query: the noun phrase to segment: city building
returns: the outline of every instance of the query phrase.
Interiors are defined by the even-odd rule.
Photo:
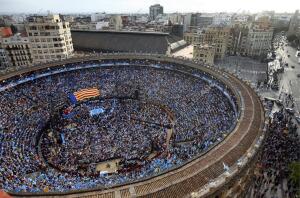
[[[290,21],[288,32],[288,35],[294,35],[292,34],[299,35],[300,37],[300,19],[299,10],[296,10],[295,14],[292,17]]]
[[[246,52],[246,47],[249,30],[249,23],[237,23],[233,25],[232,26],[230,29],[230,33],[229,37],[227,50],[227,54],[234,55],[244,55]]]
[[[19,33],[13,36],[4,38],[1,39],[1,47],[5,50],[7,55],[8,55],[8,60],[9,66],[16,67],[18,67],[23,66],[21,67],[31,66],[33,62],[33,58],[32,55],[30,42],[28,37],[24,37]]]
[[[201,28],[205,28],[209,26],[213,23],[213,16],[214,15],[205,13],[201,13],[197,15],[196,26],[201,29]]]
[[[182,25],[184,21],[184,15],[183,15],[180,13],[173,13],[168,15],[168,19],[170,20],[172,24],[180,24]]]
[[[0,48],[0,68],[1,70],[6,68],[10,66],[8,54],[5,49]]]
[[[204,44],[206,45],[200,44],[194,44],[193,51],[193,59],[199,61],[200,61],[207,64],[212,65],[214,64],[215,50],[216,49],[215,46]]]
[[[227,53],[231,55],[235,55],[250,56],[254,58],[261,58],[266,55],[271,48],[271,44],[273,36],[273,30],[272,23],[270,17],[266,16],[262,16],[258,18],[253,22],[235,22],[230,29],[230,33],[227,50]]]
[[[159,5],[161,4],[156,4],[151,6],[150,5],[149,12],[149,16],[151,21],[154,21],[158,15],[163,14],[163,6]]]
[[[122,22],[122,17],[119,15],[115,15],[111,16],[109,21],[110,29],[118,31],[122,30],[123,25]]]
[[[106,14],[104,13],[95,13],[91,14],[91,22],[98,22],[102,20],[106,17]]]
[[[98,30],[102,30],[110,28],[109,27],[109,22],[107,21],[99,21],[101,22],[97,22],[96,25],[95,29]]]
[[[203,31],[204,35],[203,38],[203,42],[204,44],[213,45],[215,48],[215,59],[223,59],[226,53],[228,43],[229,39],[230,28],[222,26],[215,26],[207,28]]]
[[[187,31],[191,32],[195,32],[199,29],[201,29],[205,28],[209,26],[213,23],[213,16],[212,14],[202,13],[193,13],[189,15],[187,15],[186,20],[191,20],[189,21],[185,21],[185,22],[190,25],[187,27]]]
[[[7,37],[12,36],[12,31],[10,27],[0,27],[0,38],[3,37]]]
[[[183,38],[187,43],[187,44],[191,45],[189,44],[197,44],[202,42],[203,40],[203,34],[199,33],[190,32],[186,32],[183,34]]]
[[[217,13],[217,14],[213,16],[213,20],[212,24],[215,25],[230,25],[232,21],[232,15],[227,13]]]
[[[35,62],[38,63],[47,62],[57,60],[65,59],[71,57],[73,54],[73,46],[69,24],[69,23],[62,20],[59,15],[49,15],[47,16],[34,16],[28,17],[25,25],[30,41],[32,45],[32,52]]]
[[[192,15],[191,13],[186,13],[188,14],[185,14],[183,18],[183,22],[184,30],[182,31],[186,32],[189,31],[191,25],[191,21]]]
[[[291,19],[291,15],[288,13],[275,13],[274,17],[270,20],[272,20],[272,25],[274,28],[275,29],[288,29],[290,20]]]
[[[266,55],[271,48],[271,44],[273,36],[273,28],[270,26],[266,26],[266,24],[261,24],[260,22],[256,23],[254,22],[249,30],[247,38],[246,45],[245,55],[255,57],[262,57]]]

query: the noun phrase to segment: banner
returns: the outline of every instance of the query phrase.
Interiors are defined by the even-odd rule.
[[[88,88],[86,89],[82,89],[78,91],[71,94],[69,94],[69,97],[72,104],[76,104],[77,102],[78,101],[79,101],[90,98],[100,96],[100,91],[96,88]]]

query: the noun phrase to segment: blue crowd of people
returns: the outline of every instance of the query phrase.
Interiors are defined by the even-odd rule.
[[[179,65],[143,60],[122,60],[124,61],[88,62],[68,65],[13,78],[3,82],[0,87],[0,188],[10,191],[17,192],[64,191],[114,185],[150,177],[181,165],[205,151],[224,139],[233,128],[237,120],[236,99],[224,85],[209,75],[197,70]],[[84,102],[74,108],[75,115],[71,118],[62,120],[56,132],[64,134],[64,143],[58,142],[52,130],[41,135],[40,143],[38,137],[42,130],[52,117],[52,110],[56,103],[69,104],[68,94],[85,88],[96,87],[101,91],[101,96],[94,101]],[[138,166],[105,176],[98,174],[94,169],[90,168],[85,171],[79,171],[81,162],[88,164],[93,164],[116,158],[120,159],[125,164],[132,160],[138,161]],[[94,117],[90,115],[89,111],[97,107],[104,108],[104,113]],[[138,89],[138,99],[120,99],[134,94]],[[167,143],[167,129],[172,129],[171,139]],[[163,110],[163,105],[168,108],[173,117]],[[155,157],[148,157],[155,152]]]

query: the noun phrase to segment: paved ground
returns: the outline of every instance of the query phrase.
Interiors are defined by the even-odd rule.
[[[284,62],[288,63],[289,67],[285,68],[285,72],[282,74],[281,79],[281,90],[278,91],[280,91],[287,92],[292,94],[294,98],[296,107],[295,107],[299,114],[300,108],[300,78],[296,76],[298,75],[296,74],[300,74],[300,65],[298,62],[298,58],[294,55],[296,54],[296,50],[289,46],[285,46],[283,51],[281,49],[276,52],[282,56],[283,62]],[[295,68],[294,69],[290,66],[294,66]],[[289,53],[290,57],[287,57]]]
[[[223,59],[224,60],[216,61],[215,65],[219,68],[224,68],[228,70],[237,74],[241,78],[251,82],[254,85],[256,85],[258,81],[264,81],[267,77],[267,63],[261,63],[260,61],[254,60],[248,57],[234,56],[228,56]]]
[[[182,57],[192,59],[193,57],[193,45],[190,45],[172,54],[172,56],[177,57]]]

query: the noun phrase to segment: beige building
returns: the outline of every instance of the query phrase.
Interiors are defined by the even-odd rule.
[[[110,29],[116,30],[117,31],[121,31],[123,26],[122,21],[122,19],[120,15],[114,15],[110,17],[109,26],[110,24]]]
[[[203,39],[203,35],[199,33],[187,32],[185,32],[183,36],[183,38],[187,43],[187,44],[191,45],[192,44],[196,44],[201,43]]]
[[[31,66],[33,62],[33,58],[32,55],[30,42],[28,37],[22,37],[20,33],[10,37],[3,38],[0,40],[1,46],[4,50],[7,55],[7,62],[9,66],[16,67],[22,67]]]
[[[212,65],[214,64],[215,50],[215,46],[211,45],[204,44],[206,45],[199,44],[195,44],[193,50],[193,59],[199,61],[203,62],[207,64]]]
[[[204,44],[213,45],[215,48],[215,59],[223,59],[225,55],[229,39],[230,28],[226,27],[219,26],[215,27],[210,27],[204,30],[204,34],[203,41]]]
[[[26,24],[25,23],[26,28],[30,41],[32,45],[32,51],[35,63],[40,63],[47,62],[64,59],[71,57],[73,54],[73,46],[69,24],[69,23],[62,20],[59,15],[49,15],[47,16],[32,16],[28,18]]]

